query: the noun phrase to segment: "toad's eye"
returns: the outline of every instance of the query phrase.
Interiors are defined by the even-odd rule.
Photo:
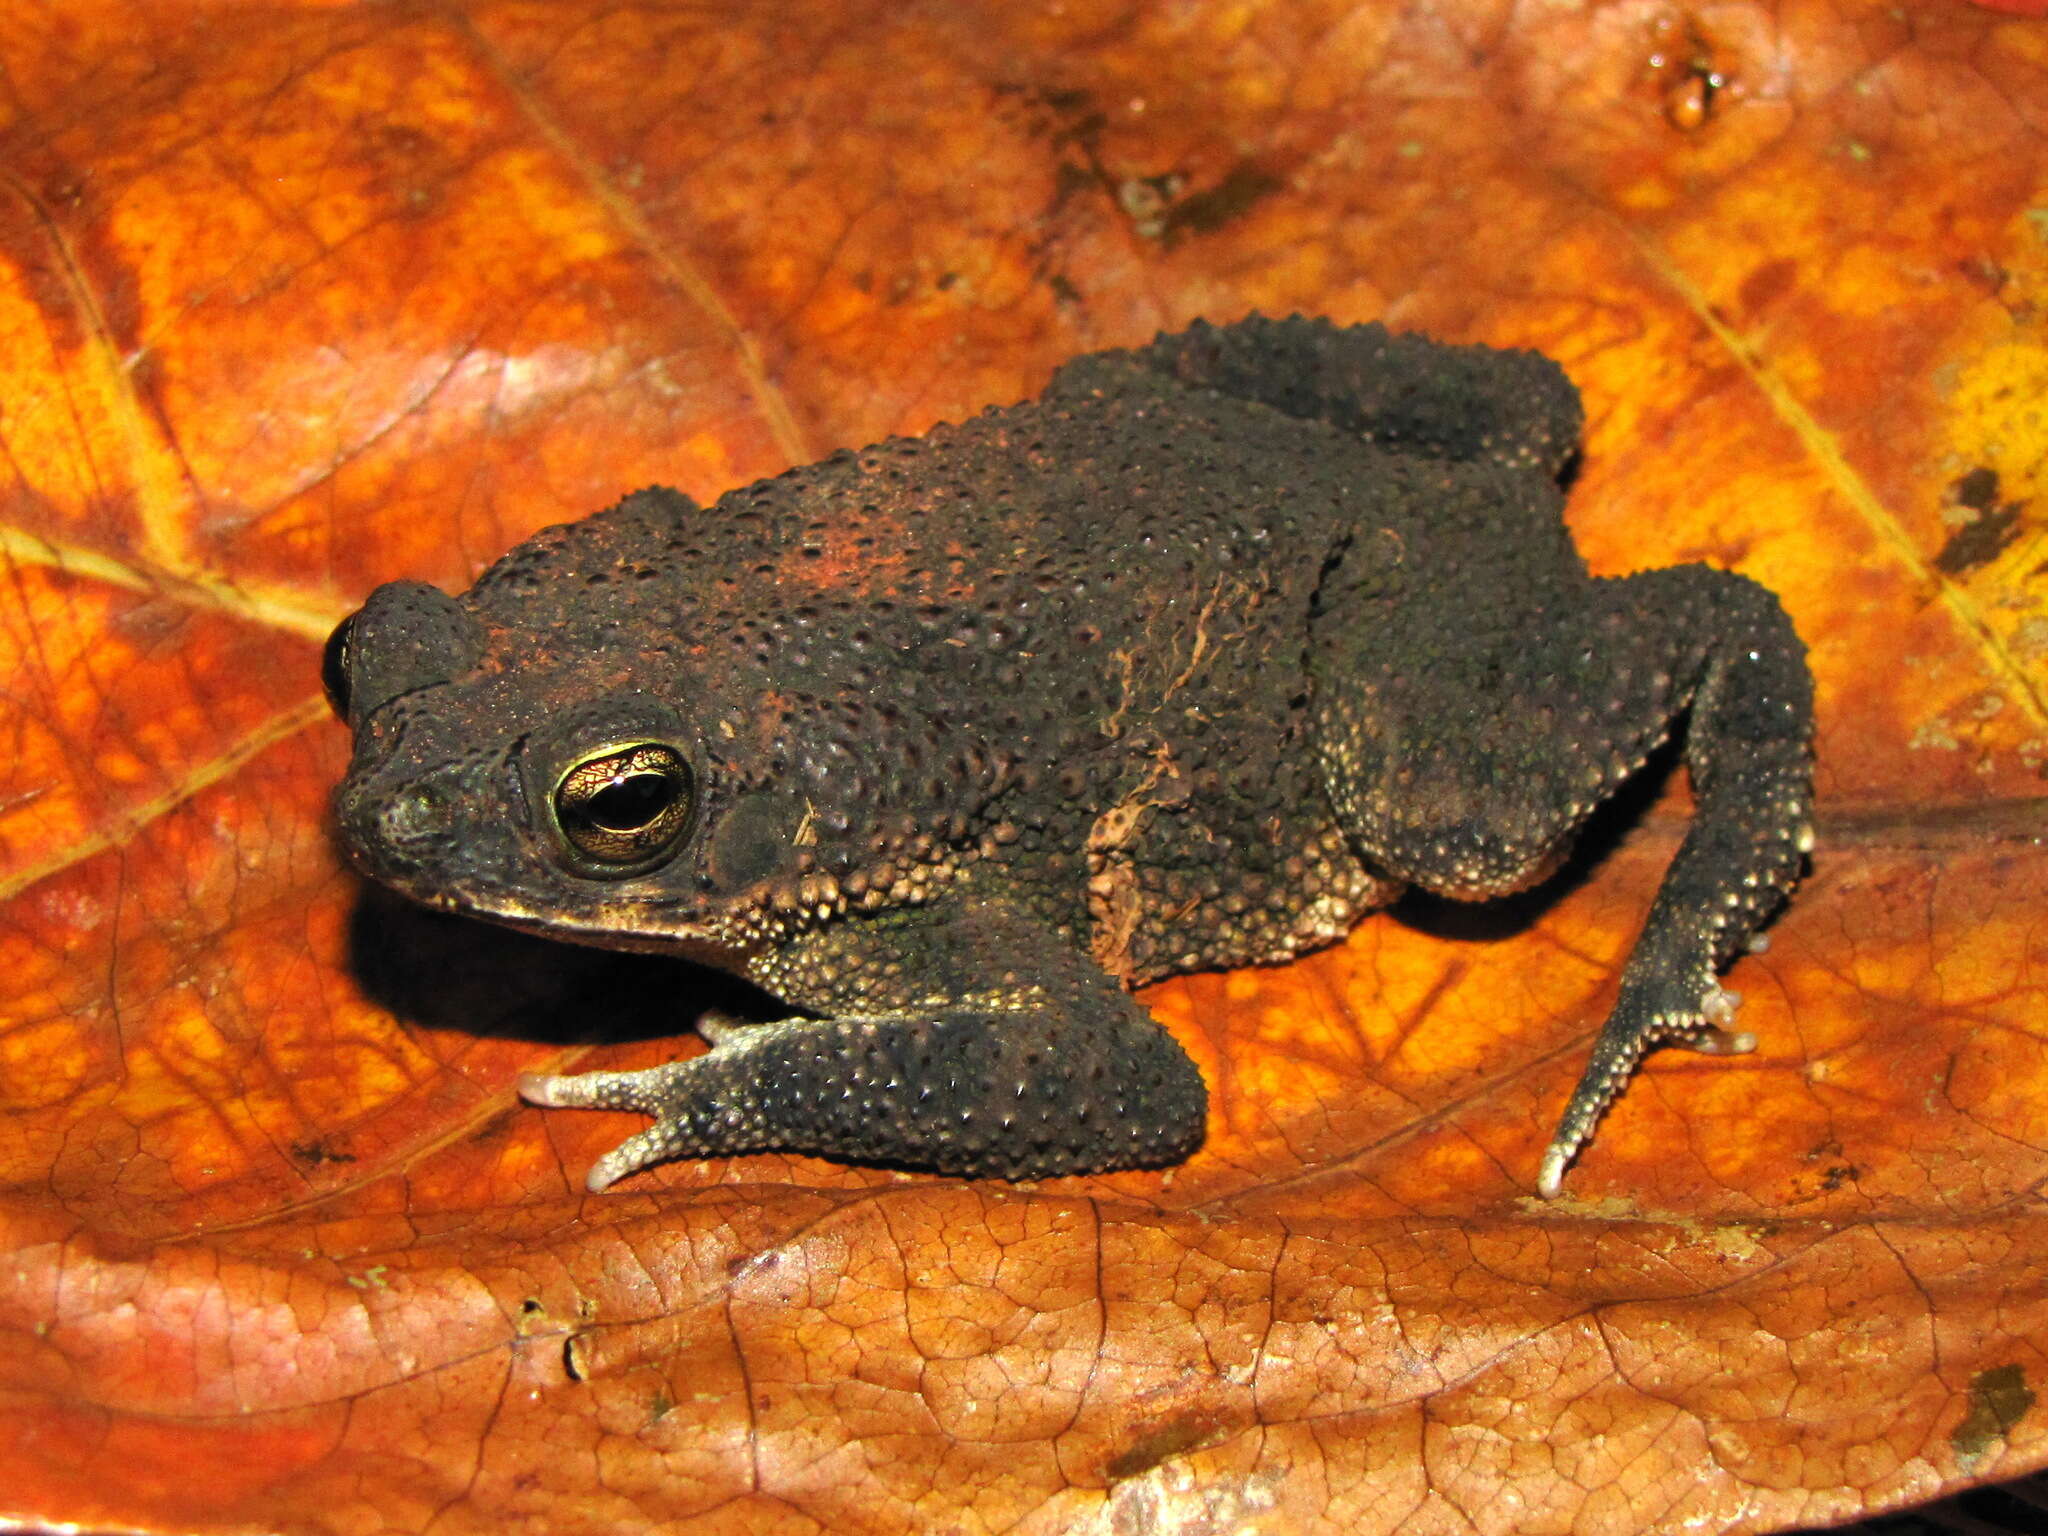
[[[358,615],[352,614],[337,625],[326,642],[323,654],[321,676],[326,698],[337,717],[347,724],[349,717],[350,675],[354,629]]]
[[[588,874],[616,877],[645,872],[667,859],[689,828],[694,808],[692,773],[681,754],[666,744],[653,742],[611,748],[577,762],[564,773],[552,795],[555,820],[563,838]]]

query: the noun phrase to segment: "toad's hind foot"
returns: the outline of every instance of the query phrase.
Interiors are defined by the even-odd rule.
[[[1728,1029],[1741,998],[1708,980],[1700,991],[1698,978],[1675,978],[1668,987],[1647,983],[1625,994],[1606,1023],[1541,1162],[1536,1191],[1545,1200],[1561,1195],[1563,1175],[1574,1157],[1590,1139],[1598,1121],[1626,1085],[1642,1056],[1657,1045],[1674,1044],[1708,1055],[1744,1055],[1757,1047],[1755,1034]]]
[[[1542,1162],[1537,1189],[1546,1199],[1558,1195],[1563,1174],[1648,1048],[1670,1041],[1718,1055],[1753,1049],[1754,1037],[1728,1030],[1738,998],[1715,984],[1716,971],[1750,948],[1752,936],[1795,884],[1811,848],[1811,684],[1795,634],[1773,597],[1751,583],[1689,567],[1632,578],[1669,588],[1673,610],[1707,617],[1701,631],[1717,636],[1692,699],[1685,754],[1696,802],[1695,820],[1670,867],[1622,976],[1620,995]]]
[[[1474,554],[1458,587],[1415,581],[1405,588],[1382,572],[1361,572],[1354,589],[1341,562],[1333,570],[1314,634],[1318,711],[1316,744],[1334,810],[1376,870],[1439,893],[1475,900],[1521,889],[1549,873],[1589,815],[1681,721],[1696,811],[1623,972],[1617,1003],[1542,1165],[1539,1188],[1554,1197],[1566,1168],[1648,1049],[1672,1041],[1727,1053],[1745,1042],[1726,1030],[1733,1002],[1714,981],[1791,890],[1811,846],[1811,681],[1796,634],[1774,597],[1750,580],[1694,565],[1589,583],[1565,613],[1548,596],[1518,609],[1518,594],[1571,583],[1524,580],[1513,565],[1478,575]],[[1455,520],[1458,481],[1447,474],[1438,514]]]

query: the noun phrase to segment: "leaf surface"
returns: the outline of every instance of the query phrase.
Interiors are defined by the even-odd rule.
[[[60,0],[0,16],[0,679],[0,1516],[129,1530],[1518,1532],[1768,1531],[1852,1517],[2047,1462],[2048,1298],[2048,805],[2048,26],[2011,6],[1123,4],[221,5]],[[1482,910],[1413,901],[1293,967],[1171,981],[1145,995],[1214,1087],[1208,1145],[1183,1169],[1004,1187],[769,1156],[667,1166],[598,1199],[576,1193],[589,1161],[639,1122],[520,1107],[519,1071],[667,1060],[720,983],[671,963],[568,950],[397,905],[342,872],[323,819],[347,746],[318,696],[318,643],[374,582],[407,575],[458,587],[517,538],[659,480],[703,499],[796,462],[1027,395],[1068,355],[1250,310],[1313,312],[1552,353],[1583,387],[1590,421],[1570,520],[1600,572],[1706,559],[1777,589],[1809,644],[1819,688],[1820,849],[1770,948],[1733,968],[1754,1056],[1654,1058],[1550,1205],[1530,1197],[1536,1161],[1688,810],[1682,782],[1653,783],[1601,821],[1586,855],[1545,890]]]

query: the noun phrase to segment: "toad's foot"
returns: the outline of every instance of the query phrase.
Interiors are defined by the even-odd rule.
[[[703,1056],[642,1071],[524,1076],[518,1091],[536,1106],[624,1109],[651,1115],[657,1122],[596,1161],[585,1180],[592,1193],[658,1161],[778,1149],[917,1166],[955,1174],[1020,1179],[1171,1163],[1190,1154],[1202,1138],[1207,1095],[1195,1063],[1122,989],[1076,954],[1046,953],[1046,982],[881,1011],[738,1026],[716,1015],[700,1024],[714,1048]]]
[[[1695,818],[1667,872],[1623,973],[1618,1002],[1540,1168],[1539,1190],[1554,1197],[1564,1171],[1647,1049],[1672,1040],[1725,1054],[1752,1043],[1726,1029],[1734,1003],[1714,982],[1795,884],[1811,847],[1811,681],[1796,634],[1773,596],[1749,580],[1691,565],[1591,584],[1578,614],[1534,610],[1490,626],[1467,591],[1417,583],[1408,592],[1361,568],[1355,593],[1340,560],[1318,625],[1320,712],[1316,742],[1332,803],[1362,852],[1385,873],[1460,899],[1521,890],[1553,869],[1593,807],[1611,794],[1682,718]],[[1517,589],[1512,568],[1480,583],[1487,601],[1506,604]],[[1389,590],[1402,606],[1384,616]],[[1387,634],[1409,637],[1389,650]]]
[[[1541,1162],[1536,1192],[1544,1199],[1554,1199],[1561,1193],[1563,1175],[1572,1160],[1589,1140],[1600,1118],[1619,1095],[1647,1050],[1663,1044],[1676,1044],[1706,1055],[1736,1055],[1754,1051],[1758,1041],[1753,1033],[1728,1029],[1740,1004],[1741,996],[1708,980],[1702,985],[1696,977],[1690,984],[1680,982],[1668,988],[1641,987],[1626,992],[1606,1024]]]

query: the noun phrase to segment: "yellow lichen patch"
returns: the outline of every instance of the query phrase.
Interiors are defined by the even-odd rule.
[[[2048,207],[2034,207],[2016,216],[1991,263],[1998,279],[1997,301],[1980,307],[1974,347],[1955,357],[1936,378],[1944,413],[1939,429],[1949,476],[1940,507],[1947,540],[1934,559],[1945,580],[1967,596],[1983,627],[1984,643],[2002,662],[1998,691],[2015,709],[2034,739],[2036,766],[2048,753],[2048,573],[2048,369],[2048,329],[2040,318],[2048,304]],[[1980,695],[1960,701],[1950,728],[1962,736],[1997,714]]]

